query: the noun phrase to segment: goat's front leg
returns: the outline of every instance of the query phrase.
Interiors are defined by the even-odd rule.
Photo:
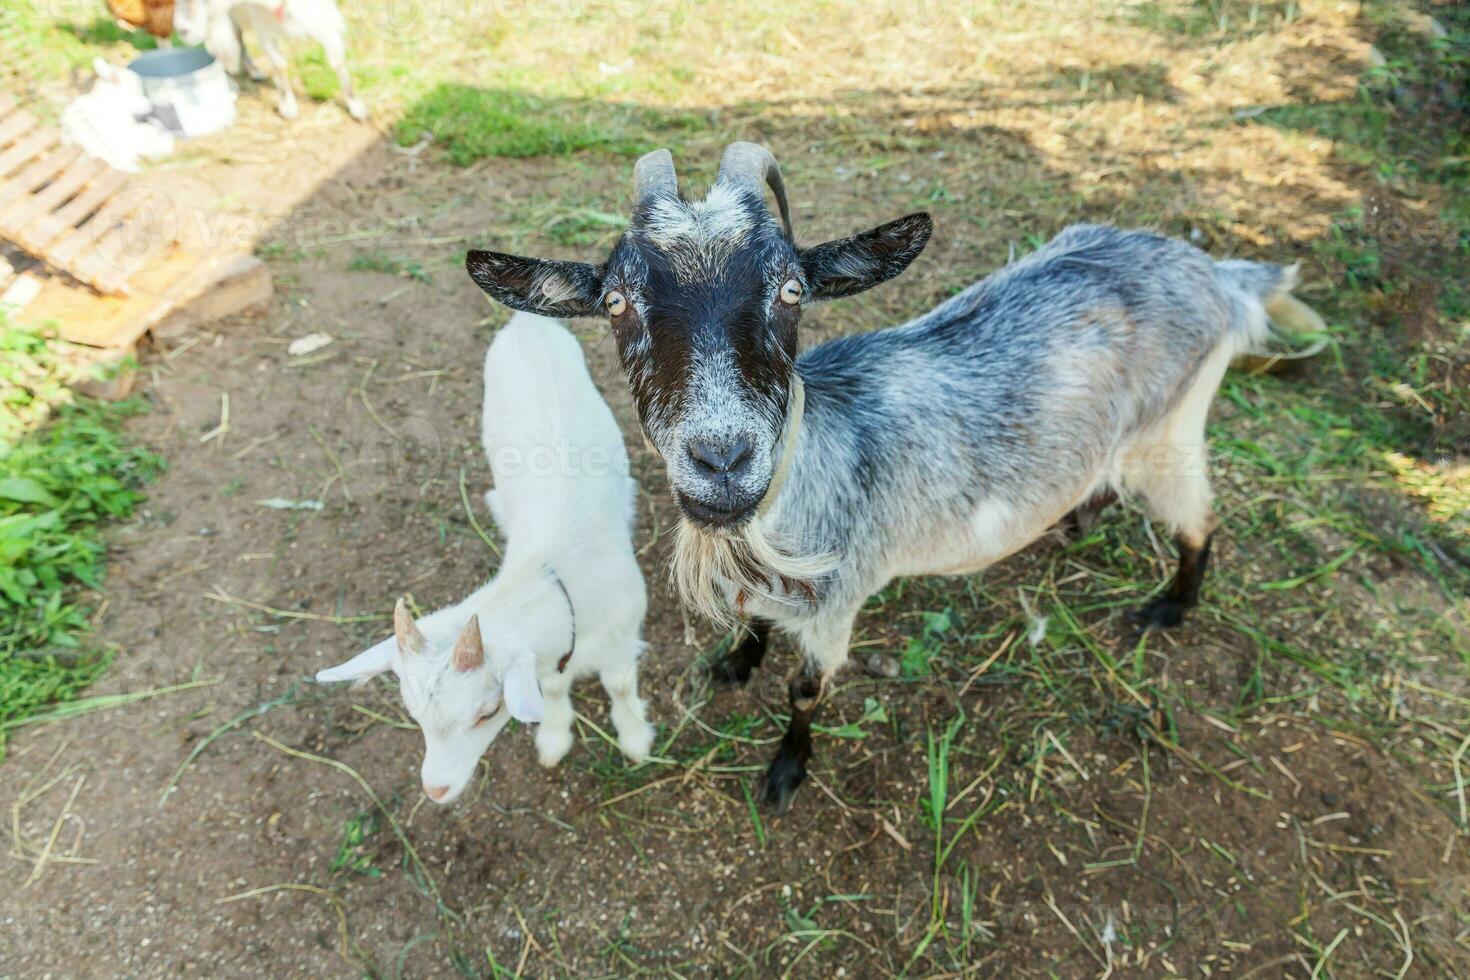
[[[812,726],[831,677],[846,663],[855,608],[836,618],[826,619],[797,631],[797,636],[805,655],[799,673],[789,684],[790,721],[779,748],[767,771],[762,793],[763,801],[778,813],[786,810],[795,791],[806,780],[808,764],[813,756]]]
[[[574,740],[572,731],[574,712],[570,696],[571,680],[568,674],[558,673],[541,679],[541,689],[544,705],[542,718],[535,736],[535,743],[540,764],[548,769],[561,761],[570,749]]]
[[[610,717],[618,736],[619,748],[630,761],[636,764],[646,760],[652,745],[655,731],[646,719],[645,706],[637,691],[638,669],[637,653],[638,645],[635,639],[630,657],[618,666],[600,672],[600,680],[610,699]]]
[[[746,623],[731,646],[710,663],[708,670],[711,680],[716,688],[729,688],[743,686],[749,679],[753,671],[761,665],[768,651],[769,621],[754,619]]]

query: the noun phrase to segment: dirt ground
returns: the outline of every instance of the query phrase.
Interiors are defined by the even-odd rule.
[[[316,688],[307,678],[382,636],[394,597],[408,592],[426,609],[459,598],[493,571],[497,559],[476,532],[489,473],[478,445],[481,353],[505,312],[490,306],[457,266],[462,249],[498,235],[564,181],[614,213],[626,198],[627,161],[594,154],[565,161],[491,159],[459,170],[398,146],[329,105],[309,105],[293,127],[248,106],[245,124],[272,132],[271,142],[222,143],[178,173],[183,221],[204,201],[260,246],[278,284],[270,309],[156,343],[140,359],[148,411],[130,430],[169,462],[139,519],[116,530],[96,626],[121,653],[95,693],[158,691],[127,706],[16,732],[0,780],[10,837],[45,845],[50,859],[0,865],[0,977],[140,976],[897,976],[1470,976],[1463,936],[1470,862],[1444,773],[1374,738],[1329,688],[1300,683],[1290,662],[1270,660],[1271,640],[1289,634],[1325,656],[1355,638],[1309,595],[1261,593],[1255,641],[1214,615],[1183,634],[1134,645],[1115,609],[1139,596],[1110,559],[1051,538],[970,584],[921,580],[888,589],[862,616],[854,662],[938,635],[934,672],[882,681],[853,668],[830,703],[814,775],[789,814],[773,817],[751,803],[754,782],[779,737],[788,646],[747,690],[711,696],[697,665],[721,638],[684,618],[663,566],[672,508],[657,459],[643,447],[611,342],[599,323],[576,324],[595,377],[624,427],[642,492],[638,540],[651,597],[644,693],[659,729],[658,759],[629,771],[604,737],[606,706],[594,685],[580,691],[580,743],[556,771],[538,768],[527,731],[507,731],[482,763],[483,777],[456,806],[436,808],[419,793],[420,742],[387,680],[358,691]],[[1122,179],[1161,182],[1199,211],[1253,168],[1254,130],[1221,130],[1208,150],[1219,171],[1179,170],[1164,151],[1099,146],[1099,173],[1076,172],[1006,115],[1030,110],[980,99],[967,123],[963,93],[898,94],[885,110],[922,135],[987,142],[995,169],[976,176],[911,275],[810,324],[808,341],[913,312],[1000,261],[1034,227],[1005,187],[1068,184],[1080,218],[1139,217],[1109,186],[1109,155],[1150,161]],[[1356,189],[1316,151],[1321,167],[1290,189],[1264,182],[1256,207],[1290,192],[1290,219],[1208,225],[1201,237],[1292,244],[1321,233]],[[1457,613],[1416,568],[1384,560],[1356,570],[1335,598],[1375,622],[1404,607],[1404,631]],[[803,241],[901,214],[911,201],[839,176],[793,190]],[[1075,611],[1084,641],[1028,638],[1032,582],[1068,597],[1093,573],[1102,583]],[[1337,87],[1365,48],[1355,30],[1331,21],[1293,49]],[[1240,519],[1219,547],[1218,563],[1262,582],[1288,573]],[[1145,588],[1167,568],[1133,518],[1119,515],[1108,534],[1141,552]],[[1173,703],[1131,697],[1113,675],[1137,656]],[[905,162],[903,184],[958,179],[940,153]],[[1227,514],[1256,493],[1245,473],[1221,477]],[[948,788],[938,836],[929,804],[940,752]],[[334,339],[317,353],[291,357],[288,342],[319,330]],[[714,147],[699,143],[682,167],[707,180]],[[380,251],[421,263],[354,268],[348,260]],[[268,498],[324,501],[322,510],[271,510]],[[1266,686],[1244,716],[1230,712],[1251,684]]]

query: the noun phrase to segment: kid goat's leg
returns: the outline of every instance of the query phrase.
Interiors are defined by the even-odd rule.
[[[617,732],[620,750],[631,762],[638,763],[647,758],[654,738],[654,730],[646,718],[644,703],[637,693],[638,661],[637,656],[639,646],[635,640],[626,663],[600,672],[600,680],[610,699],[610,717]]]
[[[574,712],[570,696],[571,680],[569,675],[559,673],[541,680],[541,690],[544,704],[542,720],[539,724],[535,739],[539,762],[544,767],[550,768],[560,762],[570,749],[573,742],[572,726],[574,719]]]
[[[753,671],[761,665],[767,653],[770,624],[764,620],[754,619],[746,623],[729,648],[709,664],[709,676],[716,687],[726,688],[744,685]]]
[[[854,616],[857,610],[853,608],[821,619],[795,632],[804,655],[799,672],[791,681],[788,688],[791,718],[777,753],[767,771],[762,795],[765,803],[779,813],[785,811],[793,794],[806,778],[808,763],[813,756],[811,727],[830,679],[846,661]]]

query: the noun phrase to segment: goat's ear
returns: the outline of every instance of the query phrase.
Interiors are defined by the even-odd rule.
[[[492,298],[516,310],[557,318],[602,315],[602,273],[598,268],[586,263],[529,258],[488,251],[470,250],[467,255],[466,267],[471,278]]]
[[[363,682],[390,669],[392,656],[397,646],[396,637],[389,637],[360,653],[345,663],[319,671],[315,676],[316,683],[330,683],[348,681]]]
[[[505,703],[512,717],[524,723],[540,722],[544,714],[544,703],[539,681],[536,675],[534,657],[527,656],[517,660],[505,674],[503,694]]]
[[[893,278],[902,272],[926,246],[933,229],[932,220],[927,213],[920,212],[903,217],[850,237],[801,250],[801,262],[813,299],[830,299],[853,295]]]

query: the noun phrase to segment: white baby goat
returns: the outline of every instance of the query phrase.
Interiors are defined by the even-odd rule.
[[[394,635],[343,664],[317,673],[317,682],[361,681],[390,669],[398,676],[405,705],[424,733],[426,749],[421,772],[425,793],[440,804],[454,801],[472,780],[480,757],[510,719],[540,723],[535,740],[541,764],[550,768],[563,758],[573,743],[572,680],[596,672],[609,696],[620,749],[634,763],[647,757],[654,734],[636,690],[646,592],[632,545],[636,485],[630,476],[621,432],[589,376],[579,342],[558,322],[521,312],[499,333],[486,356],[483,439],[496,486],[485,498],[508,541],[499,572],[465,600],[414,622],[403,599],[394,610]]]
[[[177,0],[173,25],[183,43],[203,46],[234,76],[244,70],[253,76],[257,75],[244,46],[242,35],[247,29],[257,37],[278,94],[278,111],[283,118],[294,119],[299,112],[282,43],[285,38],[307,38],[320,44],[328,65],[336,72],[349,115],[360,121],[368,117],[366,105],[356,96],[346,64],[345,22],[334,0]]]

